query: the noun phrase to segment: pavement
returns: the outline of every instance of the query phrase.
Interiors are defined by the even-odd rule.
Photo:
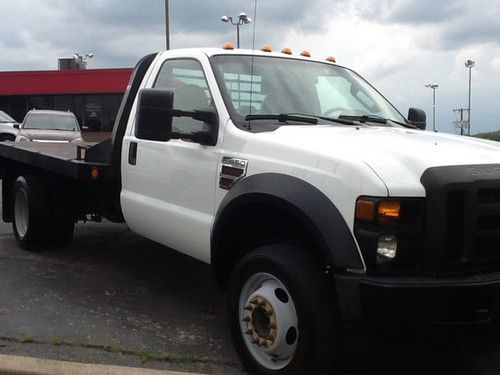
[[[5,375],[182,375],[187,373],[182,372],[154,370],[148,369],[106,365],[78,363],[74,362],[58,361],[36,358],[17,356],[0,355],[0,374]]]
[[[10,224],[0,222],[0,354],[57,360],[209,374],[240,375],[244,373],[232,346],[225,318],[224,292],[217,288],[210,266],[156,244],[132,233],[125,224],[101,223],[80,223],[76,226],[74,239],[66,248],[55,251],[27,252],[17,248]]]
[[[94,374],[112,374],[116,367],[124,374],[130,369],[135,374],[158,374],[187,373],[230,375],[245,374],[233,348],[226,324],[224,293],[218,289],[209,266],[135,235],[126,225],[106,222],[77,224],[74,240],[64,250],[49,252],[26,252],[17,247],[9,224],[0,222],[0,374],[40,374],[32,372],[46,363],[47,374],[57,374],[58,369],[81,371]],[[442,326],[437,328],[373,335],[365,331],[347,330],[339,339],[341,346],[335,354],[337,361],[333,372],[340,374],[452,374],[457,375],[500,374],[500,328],[487,326],[479,327]]]

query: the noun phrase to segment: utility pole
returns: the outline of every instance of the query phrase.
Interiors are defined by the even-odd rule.
[[[465,63],[465,67],[469,69],[469,82],[468,95],[468,135],[470,135],[470,131],[471,125],[470,127],[471,111],[471,71],[475,64],[475,61],[471,60],[467,60]]]
[[[170,40],[169,35],[170,37],[169,18],[169,0],[165,0],[165,16],[166,34],[166,50],[170,50]]]
[[[455,120],[455,124],[459,124],[460,126],[460,135],[464,135],[464,119],[463,112],[468,110],[464,108],[459,108],[457,109],[453,109],[453,112],[456,113],[460,112],[460,120],[456,121]],[[470,132],[469,133],[470,135]]]
[[[436,131],[435,124],[435,107],[436,109],[435,103],[435,99],[436,89],[440,86],[436,83],[432,84],[426,84],[425,87],[430,88],[433,90],[433,129],[434,133]]]

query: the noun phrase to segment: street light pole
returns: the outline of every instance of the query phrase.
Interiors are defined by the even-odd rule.
[[[165,0],[165,16],[166,34],[166,50],[169,50],[170,48],[170,42],[169,33],[170,35],[169,26],[169,0]]]
[[[232,17],[228,16],[224,15],[226,16],[221,17],[221,21],[224,22],[229,22],[237,28],[237,48],[240,48],[240,27],[241,25],[248,24],[252,22],[251,18],[246,15],[246,13],[242,12],[241,12],[238,17],[238,18],[237,22],[234,22]]]
[[[470,135],[470,131],[471,123],[470,125],[471,113],[471,71],[475,64],[475,61],[469,60],[468,59],[465,63],[465,67],[469,69],[469,79],[468,98],[468,135]]]
[[[440,86],[436,83],[432,84],[426,84],[425,87],[431,88],[433,91],[433,129],[434,133],[436,131],[435,124],[435,97],[436,89]]]

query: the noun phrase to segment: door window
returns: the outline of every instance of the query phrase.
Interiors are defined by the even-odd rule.
[[[153,88],[158,88],[171,90],[174,94],[174,101],[173,105],[174,109],[189,111],[214,109],[212,99],[204,73],[201,64],[195,60],[182,59],[168,60],[163,63]],[[203,123],[188,117],[174,117],[172,125],[174,131],[184,134],[189,134],[203,130]]]

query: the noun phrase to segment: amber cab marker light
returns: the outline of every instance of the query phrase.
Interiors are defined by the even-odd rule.
[[[382,201],[379,203],[378,210],[378,214],[380,218],[387,218],[396,219],[400,218],[401,205],[401,201]]]
[[[370,221],[374,221],[375,219],[375,203],[371,201],[359,199],[356,203],[356,205],[355,216],[357,220]]]
[[[305,50],[303,51],[302,51],[300,55],[306,57],[311,57],[311,53],[309,51]]]
[[[228,50],[232,50],[234,49],[234,45],[230,42],[226,42],[225,44],[224,42],[223,49]]]
[[[284,54],[292,55],[292,50],[290,48],[286,47],[284,48],[280,51]]]
[[[336,63],[336,58],[333,56],[328,56],[326,59],[326,61],[333,62],[331,63]]]
[[[267,44],[265,44],[261,47],[261,51],[266,52],[272,52],[272,49],[270,45],[266,43]]]

